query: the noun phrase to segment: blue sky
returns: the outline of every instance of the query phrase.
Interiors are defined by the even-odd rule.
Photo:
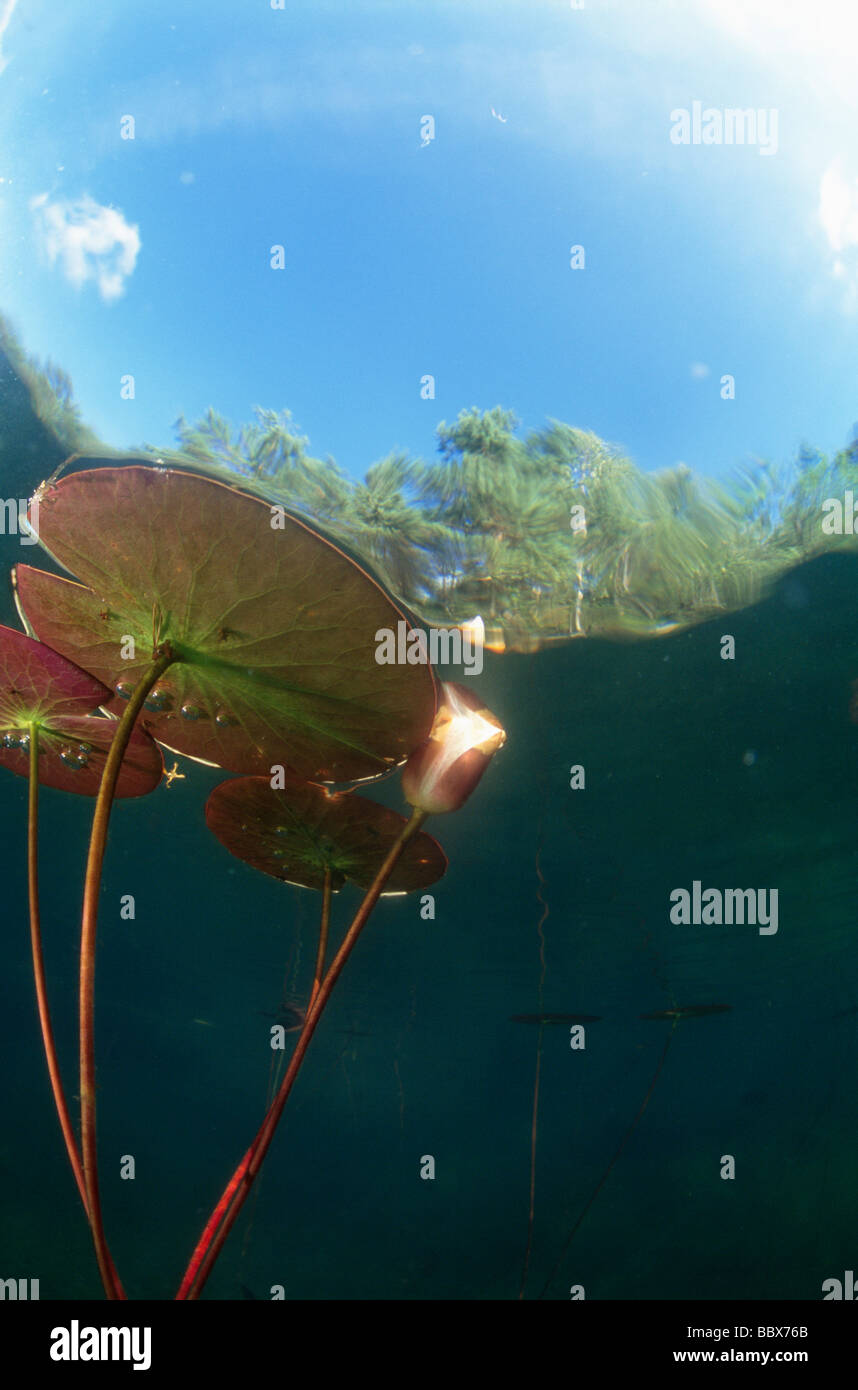
[[[316,454],[331,454],[354,475],[395,447],[430,455],[437,423],[470,406],[513,408],[528,429],[557,417],[619,443],[648,470],[678,462],[719,474],[756,457],[789,458],[804,439],[826,450],[843,445],[858,413],[858,97],[853,76],[858,20],[847,0],[698,0],[569,4],[562,0],[342,0],[289,0],[278,10],[267,0],[135,0],[99,7],[86,0],[0,0],[0,306],[29,349],[69,370],[85,417],[112,445],[171,444],[173,420],[215,407],[238,424],[256,405],[290,409]],[[673,144],[671,113],[693,105],[777,110],[777,147]],[[134,373],[135,400],[120,399],[120,376]],[[584,245],[586,269],[570,269],[570,246]],[[735,376],[735,400],[720,399],[723,373]],[[285,247],[285,270],[269,268],[273,244]],[[420,378],[435,376],[435,399],[420,399]],[[135,139],[120,139],[120,118],[134,116]],[[434,118],[434,139],[421,142],[421,117]]]

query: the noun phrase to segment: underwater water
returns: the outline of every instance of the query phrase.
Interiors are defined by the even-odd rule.
[[[717,624],[651,644],[578,643],[533,657],[489,658],[481,689],[510,735],[471,803],[435,827],[450,858],[433,922],[422,922],[413,897],[382,902],[333,998],[251,1203],[211,1279],[209,1297],[262,1297],[278,1282],[292,1298],[516,1298],[527,1231],[531,1114],[537,1028],[510,1019],[538,1008],[540,903],[546,903],[544,1012],[590,1015],[584,1051],[571,1049],[568,1025],[544,1027],[529,1297],[541,1291],[581,1210],[646,1096],[671,1024],[640,1016],[678,1006],[722,1004],[729,1012],[680,1021],[647,1109],[556,1272],[546,1297],[581,1283],[592,1298],[811,1298],[848,1260],[856,1202],[851,1160],[855,1122],[850,1065],[858,996],[854,966],[850,790],[857,750],[847,700],[858,653],[847,610],[856,581],[855,560],[837,557],[807,566],[757,609],[733,617],[730,628],[747,657],[740,685],[720,661]],[[187,764],[187,779],[115,812],[105,877],[97,1023],[100,1143],[105,1154],[133,1152],[138,1163],[133,1192],[106,1166],[102,1195],[114,1254],[135,1297],[169,1298],[203,1219],[265,1106],[269,1025],[283,995],[298,1001],[308,993],[316,924],[315,895],[268,880],[227,857],[200,825],[201,804],[220,772]],[[3,799],[8,945],[2,1047],[16,1062],[6,1075],[4,1252],[12,1267],[38,1270],[43,1297],[97,1297],[99,1283],[56,1131],[39,1044],[24,937],[23,781],[5,782]],[[77,904],[88,821],[72,797],[44,796],[44,927],[61,1048],[74,1057]],[[693,882],[779,888],[779,931],[765,938],[750,926],[671,925],[668,893]],[[108,903],[134,891],[144,932],[111,918]],[[587,797],[568,788],[571,763],[587,764]],[[740,1181],[721,1180],[721,1155],[734,1154]],[[435,1181],[418,1178],[425,1153],[436,1157]]]
[[[669,55],[646,100],[670,108],[697,98],[678,79],[665,5],[650,45],[631,9],[587,6],[596,13],[586,41],[562,39],[560,5],[541,4],[535,49],[517,53],[528,6],[504,6],[493,40],[480,38],[484,6],[296,6],[290,34],[306,68],[264,55],[275,5],[246,28],[225,2],[219,39],[165,3],[132,13],[142,72],[104,76],[124,36],[105,18],[95,37],[76,155],[50,123],[72,109],[61,44],[68,20],[51,41],[57,113],[37,104],[24,0],[0,21],[9,84],[33,140],[14,166],[20,201],[0,176],[0,215],[13,233],[0,289],[0,499],[28,499],[74,453],[103,466],[178,462],[285,506],[374,575],[415,622],[458,630],[473,612],[487,634],[482,670],[439,665],[436,676],[473,686],[507,740],[457,812],[429,817],[449,862],[425,913],[422,890],[380,900],[325,1008],[268,1157],[205,1288],[206,1300],[812,1300],[857,1266],[855,1039],[858,1025],[854,892],[858,550],[823,538],[820,505],[835,490],[858,485],[855,456],[842,448],[855,387],[844,364],[855,321],[812,299],[766,326],[792,267],[766,263],[758,204],[749,202],[747,282],[706,238],[700,188],[720,207],[730,167],[721,156],[754,154],[738,177],[792,207],[800,160],[759,159],[758,151],[718,150],[685,184],[635,111],[598,105],[602,64],[620,81],[630,52]],[[321,896],[252,869],[209,833],[203,811],[211,791],[240,770],[166,751],[163,782],[113,810],[102,878],[94,1008],[101,1198],[109,1246],[131,1299],[172,1299],[207,1217],[270,1104],[285,1054],[271,1050],[272,1023],[296,1043],[313,981]],[[41,1299],[104,1296],[92,1242],[61,1141],[41,1046],[28,942],[27,779],[0,768],[3,1008],[0,1010],[0,1278],[39,1279]],[[43,790],[39,818],[42,929],[58,1055],[77,1123],[79,915],[94,802]],[[677,890],[753,890],[774,916],[733,923],[675,920]],[[805,453],[782,488],[774,469],[753,473],[755,493],[690,484],[687,456],[707,481],[762,453],[791,457],[814,432],[830,454]],[[288,416],[224,442],[209,408],[250,421],[257,400],[293,409],[338,461],[312,459]],[[0,530],[0,625],[22,628],[8,578],[16,564],[57,568],[8,523]],[[563,92],[592,68],[592,137],[617,163],[604,165],[571,134]],[[585,240],[603,281],[572,300],[569,243]],[[299,268],[282,300],[270,289],[268,254],[282,241]],[[363,896],[348,882],[333,896],[333,939],[338,943]],[[392,810],[408,811],[396,772],[357,790]],[[776,100],[750,56],[734,61],[756,106]],[[832,391],[806,385],[824,338]],[[712,59],[712,100],[727,92],[731,58]],[[633,275],[618,226],[653,259]],[[520,145],[507,170],[491,141],[507,129]],[[253,58],[240,83],[229,64],[229,38]],[[694,81],[707,73],[703,30],[692,43]],[[420,185],[413,159],[425,153],[438,167]],[[589,512],[581,537],[568,522],[577,499]],[[180,567],[181,546],[157,555],[164,572]],[[112,138],[133,108],[139,137]],[[521,408],[531,435],[494,406]],[[39,227],[39,256],[29,256],[26,228]],[[76,397],[46,359],[74,373]]]

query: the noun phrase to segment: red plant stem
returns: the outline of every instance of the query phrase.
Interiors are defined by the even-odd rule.
[[[198,1298],[261,1167],[318,1022],[347,960],[392,871],[409,841],[419,830],[426,818],[427,812],[415,809],[381,866],[319,988],[312,998],[296,1048],[275,1100],[269,1109],[253,1142],[236,1170],[210,1218],[187,1267],[176,1298],[194,1300]],[[211,1234],[217,1225],[221,1213],[223,1218],[213,1240]]]
[[[55,1105],[68,1157],[85,1211],[87,1210],[87,1196],[82,1166],[64,1092],[50,1016],[41,936],[38,879],[38,813],[39,791],[38,759],[39,749],[39,726],[34,722],[29,725],[30,753],[28,815],[28,877],[31,950],[37,1003],[45,1056]]]
[[[182,1300],[187,1298],[197,1272],[221,1222],[229,1209],[238,1186],[244,1177],[258,1141],[260,1130],[238,1166],[209,1217],[175,1299]],[[326,868],[323,890],[323,901],[319,940],[314,975],[314,982],[310,1000],[311,1006],[321,986],[330,921],[332,878],[330,869]]]
[[[139,681],[115,731],[103,772],[94,813],[86,871],[81,929],[79,1014],[80,1048],[81,1152],[91,1230],[101,1278],[109,1301],[126,1297],[115,1271],[105,1237],[100,1201],[97,1163],[94,1026],[95,957],[98,905],[109,821],[121,765],[138,715],[154,685],[173,661],[172,649],[166,644],[154,652],[152,664]]]
[[[332,873],[330,867],[326,865],[323,889],[323,899],[320,932],[314,975],[314,981],[310,999],[311,1006],[321,987],[329,932],[332,890]]]
[[[319,937],[314,974],[314,981],[308,1006],[313,1002],[321,986],[329,932],[332,889],[332,873],[330,867],[326,867],[323,885],[323,898]],[[210,1243],[219,1224],[228,1209],[235,1191],[245,1172],[253,1153],[253,1145],[246,1153],[210,1217],[200,1243],[205,1244]],[[261,1184],[257,1183],[254,1189],[254,1205],[258,1199]],[[267,1105],[270,1106],[273,1096],[267,1096]],[[279,1062],[275,1076],[279,1076],[281,1068]],[[269,1079],[269,1092],[273,1089]]]

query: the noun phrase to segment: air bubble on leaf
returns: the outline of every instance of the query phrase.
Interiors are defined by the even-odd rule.
[[[170,692],[167,690],[156,688],[150,694],[144,703],[146,709],[152,712],[160,712],[168,708],[171,702]]]
[[[198,706],[188,703],[181,706],[181,714],[184,719],[190,721],[197,721],[200,717],[200,710]]]
[[[116,686],[116,694],[122,699],[129,700],[134,692],[135,686],[133,683],[126,681],[119,681]]]
[[[215,717],[215,722],[218,727],[229,727],[234,726],[237,722],[236,718],[231,714],[224,710],[217,710]]]

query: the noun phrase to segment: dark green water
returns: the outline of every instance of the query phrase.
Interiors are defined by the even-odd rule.
[[[451,859],[432,923],[420,920],[418,895],[381,903],[345,972],[314,1041],[262,1176],[207,1288],[208,1298],[264,1297],[278,1283],[290,1298],[516,1299],[527,1233],[532,1098],[538,1029],[508,1017],[538,1010],[540,869],[545,883],[545,1011],[599,1015],[576,1052],[563,1025],[544,1028],[530,1299],[539,1295],[569,1232],[647,1094],[671,1026],[638,1016],[680,1005],[728,1004],[730,1012],[680,1022],[646,1111],[564,1257],[546,1296],[564,1299],[580,1283],[589,1298],[820,1298],[822,1281],[854,1266],[858,978],[855,937],[857,727],[848,721],[850,682],[858,676],[858,641],[853,614],[858,561],[835,557],[804,567],[757,608],[661,641],[621,645],[585,640],[531,656],[489,657],[478,688],[506,726],[508,742],[463,810],[428,823]],[[264,1112],[271,1055],[267,1032],[284,988],[299,1002],[310,989],[318,899],[264,878],[228,856],[204,828],[203,803],[223,773],[185,763],[186,779],[115,812],[104,880],[97,985],[99,1136],[106,1229],[130,1296],[170,1298],[208,1211]],[[100,1283],[51,1105],[32,998],[26,916],[25,783],[5,773],[0,780],[3,881],[2,1276],[40,1278],[42,1298],[100,1297]],[[79,908],[91,803],[50,791],[42,796],[43,927],[58,1037],[70,1093],[76,1091],[76,965]],[[705,887],[779,890],[779,932],[762,937],[753,926],[675,926],[669,920],[669,893],[699,878]],[[26,496],[48,469],[25,458],[6,470],[4,492]],[[2,568],[39,553],[0,537]],[[341,927],[359,898],[347,889],[334,904]],[[119,896],[136,895],[136,921],[119,920]],[[569,789],[570,765],[585,765],[586,791]],[[400,807],[396,779],[370,793]],[[720,660],[721,634],[735,635],[736,660]],[[124,1154],[136,1158],[135,1181],[119,1179]],[[419,1178],[424,1154],[435,1156],[435,1181]],[[721,1179],[722,1155],[735,1157],[736,1179]],[[1,621],[15,622],[4,584]]]

